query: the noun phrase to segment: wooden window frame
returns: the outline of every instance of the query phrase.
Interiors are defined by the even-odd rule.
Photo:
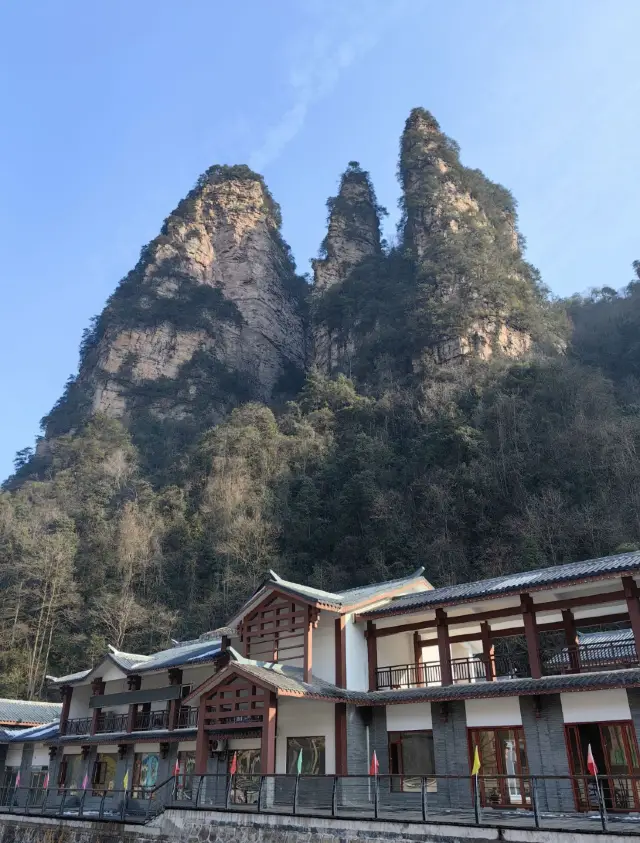
[[[480,793],[481,804],[483,807],[516,809],[520,808],[527,809],[532,803],[530,790],[525,787],[529,782],[530,772],[528,762],[528,754],[526,738],[523,725],[515,725],[478,726],[467,728],[470,771],[472,769],[475,747],[479,742],[475,735],[480,732],[489,732],[512,731],[516,732],[517,748],[515,757],[517,767],[515,775],[511,776],[501,768],[503,761],[501,754],[496,751],[497,780],[500,800],[497,804],[486,799],[486,781],[484,777],[491,778],[492,774],[486,774],[481,767],[479,775]],[[523,801],[519,804],[509,801],[506,794],[507,782],[507,777],[519,781]],[[522,738],[527,759],[527,767],[526,771],[522,769],[519,750],[520,738]],[[482,766],[482,755],[480,759]]]
[[[400,775],[400,790],[397,792],[415,792],[411,790],[405,791],[405,778],[434,778],[436,785],[428,792],[437,792],[437,781],[434,763],[434,769],[432,773],[416,774],[404,774],[404,758],[402,750],[403,742],[403,736],[409,734],[417,734],[427,736],[434,740],[433,729],[420,729],[417,730],[405,729],[387,731],[388,741],[389,773],[391,776]],[[392,751],[391,746],[399,746],[400,749],[397,755],[400,769],[394,774],[391,768]],[[400,735],[399,739],[392,739],[391,735]],[[391,778],[391,785],[392,791],[395,779]],[[435,746],[434,748],[434,761],[435,763]]]

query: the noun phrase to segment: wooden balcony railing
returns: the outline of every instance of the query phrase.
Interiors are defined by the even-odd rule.
[[[196,728],[198,724],[198,708],[182,707],[179,712],[178,719],[178,728]]]
[[[156,711],[138,712],[135,717],[133,731],[138,731],[159,730],[168,728],[168,712],[165,710]]]
[[[580,644],[565,647],[544,663],[543,668],[545,675],[552,675],[564,673],[581,673],[635,667],[640,663],[633,640],[626,641]]]
[[[458,684],[488,681],[498,678],[504,679],[530,676],[527,661],[509,656],[496,656],[487,660],[481,654],[476,657],[451,659],[451,671],[454,684]],[[377,690],[408,688],[442,684],[440,662],[422,662],[378,668],[376,672],[376,682]]]
[[[96,732],[103,733],[107,733],[126,732],[128,727],[128,715],[124,713],[103,712],[97,717],[96,728]]]
[[[76,718],[67,720],[63,725],[62,734],[69,736],[87,735],[90,734],[92,722],[92,718],[89,717],[85,718]]]

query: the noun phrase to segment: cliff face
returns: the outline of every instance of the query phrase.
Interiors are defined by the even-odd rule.
[[[352,358],[355,352],[354,330],[357,317],[353,312],[347,313],[347,322],[336,326],[322,314],[322,301],[328,292],[334,298],[340,294],[339,287],[350,280],[354,273],[375,263],[382,255],[379,212],[374,192],[367,173],[362,170],[356,162],[351,162],[346,172],[342,175],[338,195],[328,201],[329,217],[327,234],[321,248],[322,258],[312,261],[314,276],[313,299],[319,306],[315,308],[313,324],[313,363],[319,371],[329,375],[339,371],[350,374]]]
[[[212,167],[165,222],[160,235],[145,248],[135,269],[123,280],[83,343],[81,367],[70,398],[81,411],[128,419],[143,412],[159,419],[181,420],[197,414],[197,425],[215,423],[233,403],[243,400],[268,401],[278,394],[292,394],[303,376],[306,363],[306,328],[304,314],[304,282],[296,276],[293,261],[279,233],[280,213],[260,177],[244,167]],[[48,433],[54,435],[73,422],[74,411],[60,413],[59,406],[48,420]]]
[[[401,141],[400,172],[403,191],[403,244],[406,253],[415,264],[420,297],[429,314],[430,342],[426,343],[436,362],[444,363],[472,355],[486,360],[496,353],[510,357],[522,356],[532,347],[532,315],[534,322],[538,308],[535,280],[521,256],[516,225],[515,203],[507,190],[491,182],[480,171],[467,169],[460,164],[458,145],[442,133],[436,120],[425,109],[414,109],[407,121]]]

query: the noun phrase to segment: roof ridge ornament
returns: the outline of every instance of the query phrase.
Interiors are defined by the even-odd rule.
[[[284,581],[283,580],[273,569],[269,569],[269,573],[272,579],[277,583],[281,583]]]
[[[107,646],[110,653],[114,655],[115,655],[119,654],[119,650],[117,648],[110,644],[107,645]]]

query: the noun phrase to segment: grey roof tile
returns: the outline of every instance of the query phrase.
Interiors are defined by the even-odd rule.
[[[57,703],[8,699],[0,699],[0,725],[14,725],[22,723],[29,724],[46,724],[59,717],[62,708],[61,703]]]
[[[453,604],[476,598],[506,595],[540,587],[599,577],[609,574],[640,571],[640,552],[631,552],[520,573],[516,573],[469,583],[463,583],[399,597],[392,600],[381,608],[362,613],[363,617],[381,616],[419,611],[424,609]]]

